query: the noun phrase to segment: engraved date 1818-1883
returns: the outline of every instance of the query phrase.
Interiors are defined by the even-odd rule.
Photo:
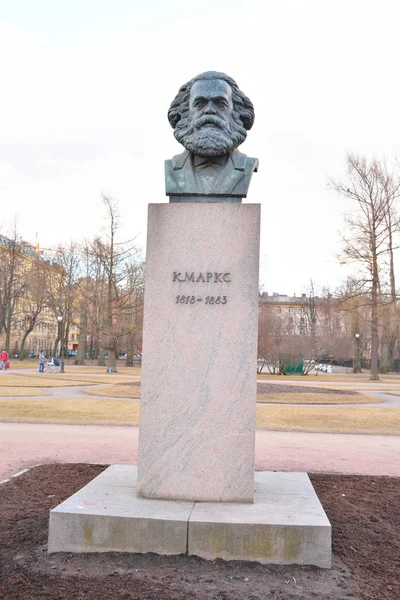
[[[203,299],[203,297],[197,297],[193,295],[177,295],[176,298],[176,304],[195,304],[198,302],[203,302],[203,300],[205,304],[214,305],[219,305],[219,304],[223,305],[227,303],[227,296],[207,296]]]

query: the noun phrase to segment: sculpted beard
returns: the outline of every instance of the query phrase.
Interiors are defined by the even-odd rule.
[[[219,156],[230,154],[236,148],[246,139],[247,133],[237,112],[234,112],[229,123],[216,116],[210,115],[206,115],[194,120],[191,119],[189,112],[187,112],[178,123],[174,132],[175,138],[190,152],[202,157]]]

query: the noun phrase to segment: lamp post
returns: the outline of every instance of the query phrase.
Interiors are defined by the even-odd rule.
[[[360,359],[359,351],[359,347],[360,335],[358,331],[356,331],[354,335],[355,339],[355,357],[354,370],[353,368],[354,373],[360,372],[361,371],[360,366],[360,362],[359,357]]]
[[[57,319],[60,324],[61,322],[61,367],[60,372],[64,374],[64,347],[65,343],[64,336],[64,324],[65,324],[63,315],[58,315]]]

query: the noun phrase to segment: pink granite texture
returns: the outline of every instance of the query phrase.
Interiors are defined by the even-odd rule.
[[[260,204],[150,204],[148,217],[141,408],[139,442],[138,495],[142,497],[200,501],[226,501],[253,502],[254,486],[256,387],[257,332],[258,312]]]

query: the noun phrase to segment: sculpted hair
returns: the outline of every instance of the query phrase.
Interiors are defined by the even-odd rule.
[[[236,82],[230,77],[224,73],[211,71],[200,74],[195,77],[181,87],[170,107],[168,113],[169,124],[175,129],[180,120],[187,115],[189,108],[189,101],[190,93],[193,83],[200,80],[214,80],[218,79],[226,81],[232,87],[232,98],[235,110],[245,129],[250,130],[253,125],[255,116],[253,104],[250,100],[239,88]]]

